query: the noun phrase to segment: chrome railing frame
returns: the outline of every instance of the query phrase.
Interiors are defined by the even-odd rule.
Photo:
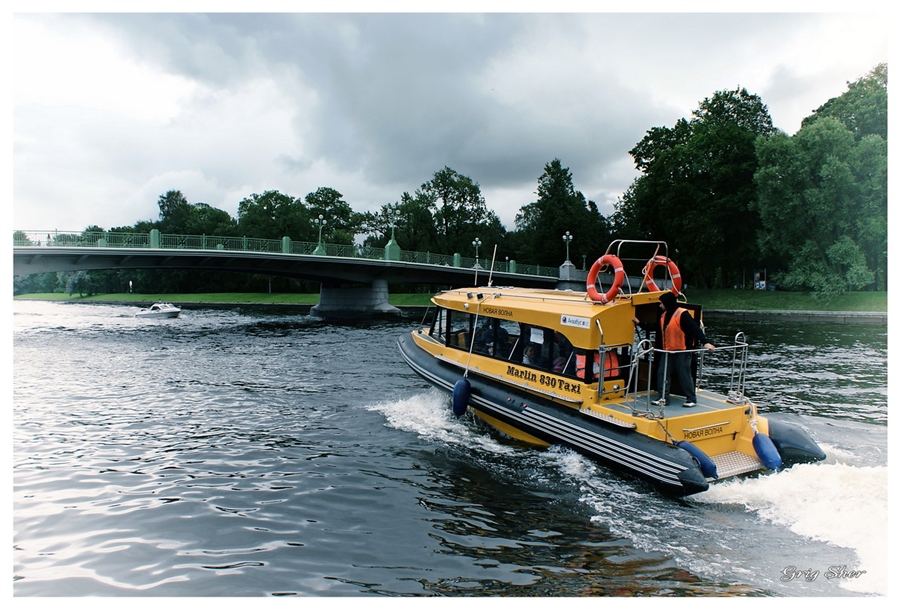
[[[653,413],[651,398],[653,394],[652,388],[653,376],[648,372],[653,370],[653,364],[656,354],[691,353],[699,353],[697,376],[695,387],[699,390],[702,386],[705,356],[710,350],[703,348],[680,350],[666,350],[655,348],[649,339],[643,339],[633,347],[626,389],[626,396],[632,392],[633,382],[637,377],[639,364],[646,356],[649,365],[647,378],[646,397],[646,413]],[[750,400],[744,395],[749,350],[749,346],[743,332],[738,332],[735,336],[733,345],[715,347],[716,353],[732,352],[731,363],[731,372],[726,395],[728,402],[735,404],[747,404]],[[658,417],[665,418],[665,405],[660,405],[657,411]],[[664,365],[664,378],[668,380],[668,357]],[[638,405],[637,400],[632,403]]]

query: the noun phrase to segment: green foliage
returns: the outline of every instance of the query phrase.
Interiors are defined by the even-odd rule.
[[[228,213],[203,203],[190,204],[180,190],[171,190],[158,198],[159,214],[159,221],[154,228],[158,228],[163,233],[194,235],[227,235],[234,231],[236,225]]]
[[[762,223],[759,233],[759,244],[764,253],[778,258],[783,270],[773,275],[779,285],[796,290],[811,290],[829,299],[843,292],[873,285],[876,269],[886,269],[887,211],[886,144],[878,135],[869,135],[857,140],[852,130],[836,118],[823,117],[805,124],[793,138],[782,134],[756,142],[760,163],[756,178],[758,193],[757,207]]]
[[[583,194],[575,189],[571,172],[563,166],[558,158],[545,165],[544,172],[538,179],[537,200],[522,207],[516,217],[517,245],[519,251],[537,264],[559,267],[566,259],[566,243],[562,238],[568,231],[572,237],[569,247],[569,255],[579,260],[582,254],[593,260],[601,255],[609,241],[610,230],[605,218],[600,214],[595,203],[586,200]]]
[[[670,256],[675,257],[687,282],[704,286],[725,286],[759,262],[755,244],[760,217],[751,209],[756,194],[753,179],[757,166],[755,138],[769,136],[774,131],[768,110],[759,97],[741,89],[717,92],[702,102],[690,121],[681,118],[673,128],[653,127],[630,152],[641,174],[627,190],[617,207],[614,218],[617,237],[662,240],[668,243]]]
[[[237,230],[243,235],[268,239],[280,239],[286,236],[299,241],[315,241],[316,232],[311,223],[309,210],[301,200],[273,190],[259,194],[255,193],[241,201],[238,206]]]
[[[435,247],[437,236],[437,228],[428,202],[418,197],[414,197],[405,192],[398,203],[384,205],[377,213],[367,213],[364,223],[366,232],[375,233],[365,240],[366,245],[377,247],[384,247],[392,234],[403,249],[424,252],[439,252]]]
[[[477,237],[484,244],[479,253],[480,257],[488,256],[494,245],[503,243],[506,231],[496,214],[487,207],[479,185],[470,178],[462,175],[448,167],[444,167],[412,194],[404,192],[399,202],[385,205],[376,213],[365,214],[362,224],[368,232],[377,233],[364,242],[371,246],[384,247],[392,232],[402,249],[445,254],[459,253],[465,256],[474,256],[473,242]]]
[[[883,63],[873,68],[867,75],[852,83],[848,82],[848,91],[837,97],[831,99],[814,111],[814,114],[803,120],[802,127],[808,127],[820,119],[828,117],[837,119],[849,129],[858,141],[868,135],[876,135],[887,141],[888,110],[887,85],[888,70],[887,64]]]
[[[70,296],[77,292],[81,298],[86,294],[89,296],[93,293],[93,283],[91,275],[87,272],[82,270],[74,272],[58,272],[59,283],[65,286],[65,293]]]
[[[462,175],[447,166],[435,173],[430,181],[426,182],[416,191],[414,199],[431,212],[435,228],[435,241],[433,251],[447,254],[457,252],[469,255],[475,255],[471,243],[477,237],[488,247],[499,242],[503,237],[505,232],[496,214],[487,207],[479,185],[470,178]]]
[[[348,244],[354,243],[355,236],[359,231],[364,219],[363,215],[353,211],[349,204],[342,199],[342,194],[334,189],[327,187],[321,187],[314,192],[307,194],[306,201],[311,218],[318,218],[319,214],[326,223],[323,233],[323,240],[331,243]]]
[[[13,244],[16,246],[26,246],[39,245],[29,238],[27,234],[19,230],[15,230],[13,233]]]

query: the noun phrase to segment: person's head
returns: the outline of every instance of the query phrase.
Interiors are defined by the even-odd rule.
[[[674,294],[668,291],[662,294],[659,298],[660,306],[666,310],[670,312],[674,311],[677,307],[677,300]]]

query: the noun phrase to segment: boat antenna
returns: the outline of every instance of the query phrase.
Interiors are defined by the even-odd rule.
[[[491,263],[491,267],[489,275],[489,278],[487,286],[492,288],[492,276],[496,258],[497,246],[495,242]]]

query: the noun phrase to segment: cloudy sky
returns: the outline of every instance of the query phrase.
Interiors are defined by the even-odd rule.
[[[628,151],[654,126],[672,126],[717,91],[743,87],[763,98],[778,129],[795,134],[803,118],[889,56],[885,2],[842,3],[850,12],[707,13],[712,3],[674,3],[700,12],[578,12],[596,4],[517,3],[524,7],[566,11],[553,13],[505,13],[517,4],[451,2],[444,13],[414,13],[416,5],[385,3],[376,14],[355,12],[353,4],[329,4],[347,12],[287,12],[311,4],[278,2],[232,3],[224,14],[206,3],[128,3],[150,11],[168,10],[192,12],[113,13],[122,3],[7,2],[3,19],[4,118],[12,133],[11,155],[4,154],[4,194],[13,201],[11,221],[15,229],[79,231],[92,223],[107,228],[158,218],[157,198],[169,189],[180,189],[191,203],[204,202],[236,215],[240,199],[273,188],[297,198],[324,186],[336,188],[356,211],[374,210],[412,192],[446,165],[478,182],[489,206],[511,230],[519,208],[535,199],[536,182],[546,163],[557,157],[572,171],[575,187],[607,213],[636,176]],[[464,12],[483,6],[498,12]]]

